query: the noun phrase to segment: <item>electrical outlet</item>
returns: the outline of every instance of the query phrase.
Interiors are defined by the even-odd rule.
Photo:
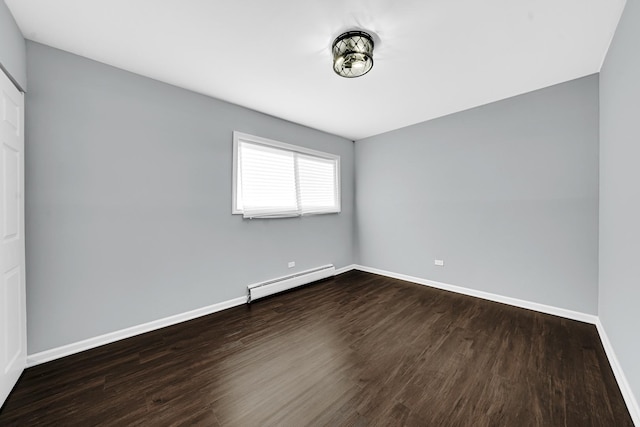
[[[435,261],[434,259],[434,265],[439,266],[444,266],[444,262],[445,261],[441,260],[436,259]]]
[[[292,268],[295,267],[295,262],[293,261],[289,262],[288,263],[288,268]]]

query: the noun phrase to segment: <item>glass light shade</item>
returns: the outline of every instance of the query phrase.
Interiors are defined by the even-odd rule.
[[[333,43],[332,49],[333,55],[333,68],[336,73],[342,77],[351,78],[358,77],[363,75],[370,71],[373,65],[373,56],[374,43],[372,37],[367,33],[360,31],[350,31],[344,33],[337,37]]]

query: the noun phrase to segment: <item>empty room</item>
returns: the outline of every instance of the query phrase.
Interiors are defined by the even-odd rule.
[[[217,426],[640,426],[640,126],[640,0],[443,1],[227,0],[150,1],[0,0],[0,425]]]

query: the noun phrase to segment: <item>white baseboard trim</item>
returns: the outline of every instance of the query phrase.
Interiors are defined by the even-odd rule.
[[[594,315],[584,313],[561,308],[514,298],[444,283],[434,281],[364,266],[356,264],[355,269],[362,271],[407,281],[422,285],[488,300],[540,312],[592,324],[596,324],[598,318]]]
[[[215,304],[153,321],[87,339],[48,350],[32,354],[27,356],[27,367],[31,367],[80,352],[111,343],[148,332],[183,322],[234,307],[245,304],[247,300],[247,296],[243,296]]]
[[[356,269],[356,265],[355,264],[351,264],[351,265],[346,266],[335,270],[335,274],[337,277],[337,275],[345,273],[352,270]]]
[[[606,333],[604,327],[597,316],[532,302],[467,288],[424,279],[355,264],[352,264],[335,270],[337,275],[353,270],[357,270],[380,275],[470,296],[567,318],[595,325],[624,399],[633,421],[636,425],[640,427],[640,408],[637,401],[620,365]],[[87,350],[165,327],[245,304],[247,296],[243,296],[198,309],[102,335],[27,356],[27,368]]]
[[[596,323],[596,327],[600,336],[601,341],[617,382],[633,421],[636,426],[640,426],[640,407],[636,398],[629,384],[620,364],[602,323],[598,317]]]
[[[453,292],[480,298],[540,312],[592,324],[596,326],[607,357],[634,424],[640,427],[640,408],[636,399],[617,358],[603,326],[598,316],[513,298],[434,281],[359,265],[355,265],[353,269],[398,279]]]
[[[247,302],[247,297],[243,296],[209,306],[135,326],[94,337],[48,350],[28,355],[27,358],[27,367],[31,367],[67,356],[124,339],[169,326],[244,304]],[[355,269],[356,265],[352,264],[335,270],[335,276]]]

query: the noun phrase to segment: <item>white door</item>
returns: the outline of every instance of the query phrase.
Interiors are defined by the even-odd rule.
[[[24,97],[0,69],[0,406],[2,405],[24,369],[26,364],[26,318],[25,273],[24,204]]]

